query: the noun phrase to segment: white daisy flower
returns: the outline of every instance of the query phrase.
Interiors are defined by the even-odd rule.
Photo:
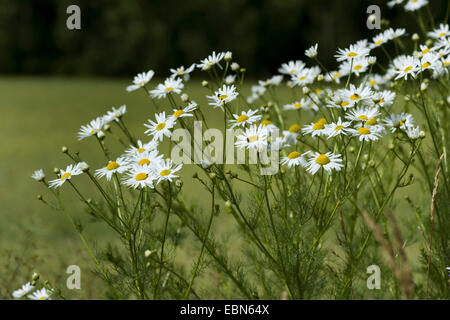
[[[393,40],[398,38],[406,34],[406,30],[402,28],[398,28],[394,30],[393,28],[388,28],[390,29],[385,30],[384,35],[387,40]]]
[[[312,70],[308,68],[304,68],[299,72],[292,75],[291,80],[294,86],[304,86],[310,84],[314,82],[316,76],[314,72],[312,72]]]
[[[146,187],[153,188],[153,182],[156,178],[154,173],[152,169],[149,165],[136,165],[131,166],[126,176],[122,180],[123,184],[124,184],[131,188],[135,189],[139,187],[142,188]]]
[[[394,67],[396,76],[395,80],[400,79],[398,78],[403,78],[406,80],[408,79],[408,75],[411,75],[413,78],[416,71],[419,70],[419,63],[418,59],[412,56],[407,56],[403,55],[394,59],[393,62]]]
[[[282,157],[280,161],[281,165],[287,165],[289,169],[290,168],[296,166],[300,166],[305,167],[308,165],[308,161],[306,160],[305,156],[310,153],[309,151],[303,154],[301,154],[296,151],[292,151],[294,152],[290,152],[288,156],[284,157]]]
[[[351,121],[362,122],[366,123],[365,122],[369,120],[376,119],[380,114],[377,107],[367,108],[363,107],[359,107],[355,109],[353,109],[344,117],[347,119]]]
[[[379,90],[381,86],[386,84],[386,81],[384,77],[378,74],[371,74],[368,78],[366,83],[372,88],[376,90]]]
[[[358,103],[362,103],[365,104],[369,102],[373,96],[373,93],[371,89],[363,83],[359,87],[355,87],[352,83],[349,89],[340,89],[336,91],[336,96],[342,100],[341,105],[342,107],[346,107],[348,108],[353,106]]]
[[[386,90],[380,92],[376,92],[372,98],[372,100],[376,106],[385,107],[390,107],[394,102],[396,95],[396,93],[392,91]]]
[[[343,75],[338,71],[330,71],[330,73],[325,74],[324,78],[326,82],[335,82],[339,84],[340,83],[340,79]]]
[[[326,135],[328,139],[336,136],[342,134],[346,136],[349,132],[347,128],[349,128],[351,124],[351,122],[342,121],[340,116],[337,122],[333,122],[325,125],[325,131],[324,135]]]
[[[405,6],[405,10],[408,11],[414,11],[418,10],[428,4],[428,0],[408,0],[408,2]]]
[[[437,39],[444,38],[450,35],[449,25],[447,24],[440,24],[439,28],[435,29],[432,31],[427,33],[428,36],[432,38]]]
[[[127,156],[131,156],[150,151],[155,150],[158,146],[158,144],[156,140],[152,140],[144,144],[141,140],[137,140],[137,146],[135,146],[131,145],[125,152]]]
[[[37,181],[42,181],[44,180],[46,176],[43,170],[44,169],[37,169],[39,170],[35,170],[31,176],[31,178],[32,178]]]
[[[184,86],[184,85],[181,78],[175,79],[171,78],[167,78],[163,83],[158,84],[158,85],[155,89],[150,91],[151,96],[154,98],[159,98],[157,99],[165,98],[169,93],[173,93],[180,94],[181,90]]]
[[[318,53],[318,45],[316,42],[316,44],[310,47],[309,49],[305,50],[305,55],[310,58],[314,58],[317,57]]]
[[[129,160],[121,157],[120,157],[113,161],[109,161],[106,167],[99,169],[95,170],[95,175],[100,178],[106,176],[107,180],[110,181],[113,174],[114,173],[122,173],[128,170],[129,162]]]
[[[420,136],[420,129],[417,125],[417,127],[410,126],[412,127],[407,127],[406,133],[410,139],[415,140],[419,138]]]
[[[243,134],[237,136],[237,140],[235,144],[238,148],[254,149],[259,152],[265,150],[266,150],[268,142],[268,133],[267,126],[259,125],[260,126],[252,125],[248,128],[247,128]]]
[[[235,83],[236,77],[236,75],[230,75],[232,74],[228,75],[227,75],[224,80],[225,80],[225,84],[230,85],[234,83]]]
[[[148,72],[139,73],[139,74],[135,76],[133,80],[133,84],[127,87],[126,90],[129,92],[134,91],[145,86],[153,77],[154,76],[154,72],[153,70],[149,70]]]
[[[172,160],[168,159],[158,162],[154,169],[155,175],[158,184],[159,182],[166,180],[172,182],[172,178],[173,179],[179,177],[173,173],[175,173],[179,171],[183,165],[179,164],[178,166],[174,166]]]
[[[155,114],[156,122],[152,121],[153,120],[148,120],[149,124],[145,124],[143,125],[149,129],[144,132],[148,135],[152,135],[153,139],[157,140],[162,141],[164,136],[169,137],[170,139],[172,132],[169,130],[174,127],[175,123],[174,119],[172,117],[168,117],[166,118],[165,112],[161,112],[163,113]]]
[[[103,133],[102,129],[105,123],[103,122],[105,121],[103,117],[97,117],[96,119],[92,120],[89,124],[85,125],[82,125],[79,132],[78,133],[78,140],[82,140],[88,137],[95,135],[97,135],[97,137],[100,137],[105,134]]]
[[[152,168],[158,163],[162,161],[163,156],[159,154],[157,150],[152,150],[150,151],[146,151],[135,155],[131,157],[130,158],[131,165],[137,165],[142,166],[146,165]]]
[[[371,48],[375,48],[380,46],[386,43],[390,40],[388,36],[387,37],[386,32],[384,32],[377,35],[372,39]]]
[[[217,54],[216,53],[215,51],[205,59],[201,60],[200,64],[197,64],[197,67],[203,70],[207,70],[211,67],[217,64],[221,69],[221,67],[219,63],[224,57],[225,55],[225,53],[221,52]]]
[[[323,117],[322,119],[314,123],[312,123],[309,125],[307,125],[302,128],[302,132],[305,134],[311,134],[312,136],[313,137],[318,136],[325,135],[327,130],[326,130],[325,126],[327,123],[325,119]]]
[[[361,127],[358,129],[349,129],[349,132],[354,136],[355,136],[359,137],[359,141],[370,141],[368,140],[374,141],[378,140],[381,136],[381,134],[383,131],[383,127],[379,125],[373,125],[375,126],[365,127]]]
[[[298,73],[300,73],[305,67],[306,66],[305,63],[299,60],[295,61],[290,61],[287,63],[282,64],[280,68],[278,70],[280,73],[288,75],[292,75]]]
[[[252,124],[261,119],[262,117],[261,115],[257,115],[255,114],[259,111],[257,110],[247,110],[249,111],[245,111],[241,112],[241,115],[233,114],[234,119],[228,121],[230,125],[230,129],[234,129],[236,127],[240,127],[238,126],[244,127],[249,124]]]
[[[169,117],[171,117],[175,120],[179,118],[186,117],[193,117],[193,115],[191,112],[197,109],[197,105],[198,106],[196,102],[193,101],[189,103],[185,108],[173,109],[173,114]]]
[[[328,174],[332,174],[332,170],[340,171],[343,166],[341,156],[340,154],[335,154],[331,152],[327,152],[326,154],[321,154],[317,152],[312,153],[307,165],[307,172],[308,172],[314,175],[318,170],[322,168],[328,172]]]
[[[386,126],[390,127],[391,132],[394,133],[398,128],[403,130],[407,130],[408,127],[413,127],[414,125],[414,119],[412,115],[407,113],[401,112],[403,113],[397,114],[391,114],[389,118],[387,118],[383,119],[383,123],[384,122]]]
[[[41,289],[36,291],[28,295],[27,297],[32,300],[51,300],[52,291],[45,289],[47,288],[43,288]]]
[[[260,122],[260,126],[261,126],[266,129],[268,133],[269,133],[275,130],[279,130],[279,128],[273,124],[272,124],[270,120],[266,119],[265,119]]]
[[[279,86],[283,79],[283,76],[281,75],[276,75],[264,81],[261,81],[261,80],[258,82],[260,86],[265,86],[263,87],[272,86]]]
[[[441,57],[438,53],[432,52],[430,51],[423,55],[420,60],[420,67],[418,70],[416,75],[428,69],[434,70],[439,64],[438,61]]]
[[[368,63],[368,59],[365,57],[359,57],[361,58],[357,58],[352,61],[345,61],[340,65],[339,69],[339,73],[343,76],[345,76],[349,74],[350,70],[357,76],[367,71],[369,65]]]
[[[354,45],[350,45],[350,47],[345,49],[338,49],[336,56],[335,54],[336,59],[338,62],[347,60],[349,61],[356,58],[365,57],[369,55],[370,51],[371,50],[362,45],[364,44],[362,43]]]
[[[112,107],[112,111],[107,111],[107,114],[103,117],[104,123],[105,124],[109,123],[113,121],[114,121],[118,122],[121,117],[126,113],[126,105],[122,105],[117,109],[114,107]]]
[[[190,73],[194,70],[195,66],[195,64],[193,64],[188,68],[186,70],[184,66],[179,67],[175,69],[170,69],[171,74],[171,78],[182,77],[184,81],[188,81],[190,78]]]
[[[15,290],[12,294],[12,296],[17,299],[24,297],[27,294],[32,291],[35,287],[29,282],[25,284],[20,288],[21,289]]]
[[[292,124],[289,128],[288,130],[283,131],[283,139],[285,142],[286,143],[290,145],[296,145],[297,143],[297,138],[300,134],[301,130],[301,127],[297,124]]]
[[[221,88],[220,88],[216,91],[215,91],[213,96],[208,96],[206,97],[210,100],[209,105],[211,105],[215,107],[220,107],[227,103],[231,102],[231,101],[235,100],[238,95],[238,91],[237,93],[236,88],[234,85],[229,86],[225,85]]]
[[[63,185],[65,181],[71,179],[73,175],[74,176],[82,174],[83,172],[79,165],[72,165],[72,164],[67,166],[65,170],[61,169],[59,173],[58,174],[59,178],[54,180],[49,181],[49,186],[56,189],[57,188]]]

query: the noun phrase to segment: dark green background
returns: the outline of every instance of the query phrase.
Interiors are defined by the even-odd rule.
[[[382,10],[382,18],[391,20],[391,25],[397,27],[407,27],[408,32],[418,31],[412,14],[403,12],[403,8],[397,7],[391,10],[385,5],[386,1],[367,0],[197,0],[1,0],[0,5],[0,74],[52,74],[110,76],[129,76],[137,72],[151,68],[166,75],[168,68],[199,61],[212,51],[231,50],[239,62],[250,70],[252,76],[264,76],[276,71],[281,62],[295,58],[304,58],[303,51],[316,41],[320,43],[320,58],[327,63],[334,63],[333,55],[337,47],[343,47],[367,35],[366,10],[370,4],[379,4]],[[66,7],[74,3],[81,7],[82,31],[69,31],[66,27]],[[431,9],[438,21],[443,18],[447,0],[431,0]],[[378,31],[374,30],[369,33],[374,36]]]

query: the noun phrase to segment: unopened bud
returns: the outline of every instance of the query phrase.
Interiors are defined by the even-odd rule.
[[[152,252],[151,250],[146,250],[145,253],[144,252],[146,258],[147,258],[151,256]]]
[[[227,61],[231,61],[232,59],[232,52],[228,51],[225,53],[224,60]]]
[[[215,179],[216,178],[216,174],[212,172],[210,173],[209,174],[209,178],[211,179]]]
[[[44,197],[40,194],[38,194],[37,197],[38,200],[42,200],[43,198]]]
[[[209,81],[203,80],[201,84],[203,87],[208,87],[209,83],[207,82]]]
[[[424,82],[422,82],[420,86],[420,90],[423,91],[424,91],[428,88],[428,84]]]
[[[87,172],[89,169],[89,165],[85,162],[81,162],[79,163],[78,164],[78,168],[82,170],[83,172]]]
[[[246,71],[246,68],[240,68],[240,72],[243,73],[247,72]]]
[[[423,137],[424,139],[426,135],[424,131],[420,131],[419,134],[419,138],[423,139]]]
[[[234,71],[238,71],[240,67],[238,63],[234,62],[231,64],[231,69]]]
[[[302,88],[303,94],[305,94],[306,95],[310,93],[310,89],[306,86]]]
[[[189,100],[189,95],[185,93],[184,92],[181,96],[181,100],[184,102],[188,102]]]
[[[416,33],[414,33],[411,38],[413,41],[418,41],[420,38],[418,34]]]
[[[368,64],[371,65],[375,65],[375,64],[377,60],[378,59],[374,56],[369,56],[368,60]]]
[[[321,74],[320,73],[317,77],[317,81],[319,81],[319,82],[324,80],[324,76]]]
[[[68,148],[65,146],[64,145],[61,149],[61,150],[63,153],[67,153],[68,152]]]

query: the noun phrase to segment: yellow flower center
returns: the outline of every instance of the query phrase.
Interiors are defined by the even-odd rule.
[[[337,126],[336,126],[334,130],[337,131],[341,130],[341,129],[345,127],[343,125],[339,125]]]
[[[95,130],[91,130],[90,133],[92,136],[95,132]]]
[[[61,180],[64,180],[70,177],[71,175],[71,173],[69,172],[67,172],[62,175],[61,176]]]
[[[339,71],[338,73],[337,71],[333,76],[334,79],[337,79],[340,75]]]
[[[184,111],[180,109],[180,110],[175,111],[173,114],[175,117],[178,117],[184,114],[185,113]]]
[[[120,166],[117,162],[113,161],[112,161],[108,163],[107,167],[106,167],[108,171],[114,170],[120,167]]]
[[[302,107],[302,104],[300,103],[295,103],[294,105],[294,109],[297,109]]]
[[[141,159],[138,163],[140,166],[141,164],[141,166],[150,164],[150,160],[145,158]]]
[[[362,69],[362,65],[356,65],[352,68],[354,68],[354,70],[358,70]]]
[[[323,91],[320,89],[316,89],[315,92],[317,94],[319,94]]]
[[[373,86],[378,82],[376,80],[372,80],[368,83],[372,86]]]
[[[350,104],[348,103],[350,102],[345,101],[344,100],[341,104],[342,107],[344,107]]]
[[[162,170],[160,173],[161,176],[168,176],[171,172],[171,170],[165,169],[167,170]]]
[[[290,73],[292,74],[296,71],[293,69],[289,71],[291,72]]]
[[[320,118],[318,121],[319,123],[326,124],[328,123],[326,119],[324,118]]]
[[[161,123],[156,126],[156,130],[160,131],[164,129],[166,125],[165,123]]]
[[[140,87],[143,87],[144,83],[142,81],[140,82],[139,83]]]
[[[384,41],[382,40],[377,40],[379,41],[375,42],[375,45],[379,45]]]
[[[447,34],[444,32],[443,32],[439,34],[439,37],[443,37]]]
[[[185,70],[180,70],[176,73],[179,75],[181,75],[184,71]]]
[[[352,100],[357,100],[361,98],[362,97],[358,94],[356,93],[350,96],[351,101]]]
[[[42,296],[38,298],[40,299],[38,300],[44,300],[46,298]]]
[[[317,163],[322,166],[328,164],[330,161],[329,157],[327,155],[323,154],[322,154],[317,157],[316,162]]]
[[[219,100],[223,100],[227,98],[229,96],[225,94],[222,95],[221,94],[218,98]]]
[[[411,66],[409,66],[404,69],[404,73],[406,73],[412,70],[413,67]]]
[[[323,123],[319,122],[316,122],[313,126],[313,130],[321,130],[325,128]]]
[[[359,120],[367,120],[368,118],[368,117],[364,115],[361,115],[357,117]]]
[[[255,142],[259,140],[259,137],[256,135],[249,137],[248,140],[249,143]]]
[[[173,87],[168,87],[166,88],[167,92],[171,92],[173,89]]]
[[[290,159],[295,159],[299,157],[300,157],[300,153],[296,151],[294,151],[292,152],[288,155],[289,160]]]
[[[301,81],[302,81],[306,79],[306,76],[303,76],[298,79]]]
[[[148,178],[148,174],[146,173],[141,172],[143,173],[138,173],[135,177],[135,178],[137,181],[141,181],[146,179]]]
[[[358,134],[362,135],[366,135],[371,133],[371,132],[368,128],[362,127],[358,129]]]
[[[289,132],[294,133],[298,133],[300,130],[301,129],[299,125],[298,124],[294,124],[289,127]]]
[[[144,152],[146,150],[143,148],[139,148],[136,150],[140,153]]]
[[[423,55],[429,52],[430,50],[431,49],[427,48],[425,49],[420,53]]]
[[[424,62],[426,63],[422,64],[421,68],[422,66],[422,70],[423,69],[431,66],[431,63],[429,62]]]
[[[245,121],[249,119],[249,117],[247,115],[243,114],[237,118],[237,123],[240,123]]]
[[[351,52],[346,55],[349,57],[356,57],[357,55],[357,53],[353,52]]]
[[[448,61],[444,61],[443,63],[443,67],[444,65],[445,67],[449,65],[450,65],[450,62]]]
[[[266,126],[271,124],[271,121],[269,120],[262,120],[261,123],[262,126]]]
[[[377,120],[374,116],[373,118],[371,118],[367,121],[365,123],[366,125],[371,126],[375,125],[377,124]]]

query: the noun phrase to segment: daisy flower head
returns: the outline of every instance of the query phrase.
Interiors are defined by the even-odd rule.
[[[403,113],[397,114],[393,114],[393,113],[387,118],[383,119],[383,121],[387,127],[389,127],[392,133],[394,133],[397,129],[406,130],[410,127],[414,127],[414,119],[412,115],[407,113],[401,112]]]
[[[381,86],[386,84],[386,79],[382,76],[378,74],[371,74],[367,79],[366,83],[372,88],[376,90],[379,90]]]
[[[315,71],[314,69],[307,68],[303,68],[299,73],[294,73],[291,77],[292,84],[295,86],[304,86],[310,84],[314,82],[316,76]]]
[[[292,75],[296,73],[300,73],[305,67],[306,66],[305,63],[299,60],[295,61],[290,61],[287,63],[283,63],[279,69],[278,70],[281,74]]]
[[[157,163],[154,169],[155,179],[157,180],[157,184],[164,180],[172,182],[173,179],[178,178],[178,176],[174,174],[179,171],[181,169],[182,165],[180,164],[176,166],[173,164],[172,160],[168,159],[167,159]]]
[[[393,6],[401,4],[404,0],[392,0],[387,3],[388,7],[392,8]]]
[[[192,111],[196,110],[198,105],[197,104],[196,102],[192,101],[186,107],[177,109],[173,109],[173,114],[169,117],[171,117],[175,120],[179,118],[186,117],[193,117]]]
[[[305,50],[305,55],[310,58],[316,58],[318,54],[318,43],[316,43],[316,44],[310,47],[309,49]]]
[[[100,178],[106,176],[107,180],[110,181],[113,174],[116,173],[122,173],[128,170],[129,162],[129,160],[125,158],[120,157],[113,161],[109,161],[105,168],[98,169],[95,171],[95,175]]]
[[[168,94],[173,93],[180,94],[181,90],[184,86],[183,82],[182,84],[182,79],[178,78],[176,79],[172,78],[168,78],[162,83],[158,84],[158,85],[155,89],[150,91],[151,96],[154,98],[159,98],[157,99],[165,98]]]
[[[234,129],[236,127],[240,127],[238,126],[244,127],[251,124],[255,123],[255,122],[260,120],[262,117],[261,115],[257,115],[258,110],[253,110],[249,109],[251,110],[241,112],[241,115],[233,114],[234,119],[228,121],[230,125],[230,129]]]
[[[104,136],[102,129],[105,123],[105,121],[103,117],[97,117],[96,119],[92,120],[89,124],[85,125],[82,125],[79,132],[78,133],[78,140],[82,140],[88,137],[95,135],[98,137]]]
[[[237,136],[237,141],[235,142],[235,146],[241,149],[243,148],[255,150],[259,152],[267,149],[269,130],[268,132],[267,127],[260,124],[259,126],[253,125],[246,129],[243,134]]]
[[[234,83],[235,83],[236,77],[236,75],[235,75],[229,74],[231,75],[227,75],[225,78],[225,84],[230,85]]]
[[[414,11],[418,10],[428,4],[428,0],[408,0],[408,1],[405,6],[405,10],[408,11]]]
[[[327,73],[324,78],[326,82],[335,82],[339,84],[340,82],[340,80],[343,75],[338,71],[331,71],[329,74]]]
[[[39,182],[44,180],[46,176],[43,170],[44,169],[37,169],[39,170],[35,170],[31,176],[34,180],[39,181]]]
[[[125,177],[123,178],[122,182],[127,186],[134,189],[148,187],[153,189],[153,182],[156,178],[152,169],[149,165],[140,165],[134,164],[136,165],[131,166]]]
[[[12,293],[12,296],[17,299],[24,297],[26,295],[30,292],[35,288],[29,281],[28,283],[24,284],[20,289],[16,290]]]
[[[297,137],[300,136],[301,132],[301,128],[300,125],[296,124],[292,124],[289,128],[288,130],[283,131],[283,138],[286,143],[292,145],[296,145],[297,143]]]
[[[322,154],[315,152],[310,154],[310,157],[307,164],[307,172],[308,172],[314,175],[319,169],[323,168],[328,174],[332,174],[332,170],[340,171],[343,166],[341,156],[340,154],[335,154],[331,152],[327,152],[326,154]]]
[[[359,57],[361,58],[357,58],[352,61],[345,61],[340,65],[339,69],[339,73],[345,76],[349,74],[351,69],[351,72],[357,76],[367,71],[368,67],[369,66],[367,57]]]
[[[263,81],[260,80],[258,83],[260,83],[258,84],[265,87],[272,86],[276,86],[280,85],[283,79],[283,76],[281,75],[275,75],[268,79]]]
[[[148,152],[154,150],[158,147],[158,144],[156,140],[152,140],[147,143],[144,143],[140,140],[138,140],[136,146],[131,145],[125,152],[126,156],[128,157],[139,154],[144,152]]]
[[[203,70],[207,70],[211,67],[217,64],[221,69],[220,62],[225,56],[225,52],[221,52],[217,54],[216,53],[214,50],[213,53],[206,58],[202,60],[201,60],[200,64],[197,64],[197,67]]]
[[[148,120],[149,124],[144,124],[144,126],[148,128],[145,132],[147,135],[151,135],[156,140],[162,141],[164,136],[168,137],[170,138],[172,133],[170,129],[174,128],[175,122],[172,117],[166,117],[165,112],[160,113],[155,115],[156,122],[152,121],[153,120]]]
[[[371,122],[375,122],[376,124],[376,119],[380,114],[377,107],[359,107],[355,109],[353,109],[344,117],[347,119],[351,121],[361,122],[365,123],[370,121]]]
[[[420,129],[417,125],[417,127],[410,126],[409,128],[408,126],[406,132],[408,137],[413,140],[417,140],[420,136]]]
[[[398,38],[406,34],[406,30],[403,28],[398,28],[394,30],[393,28],[388,28],[390,29],[385,30],[384,34],[387,39],[389,40],[393,40]]]
[[[146,151],[142,153],[140,153],[131,157],[130,158],[131,165],[137,165],[142,166],[146,165],[152,168],[159,162],[162,161],[162,155],[159,155],[158,151],[156,150],[152,150],[150,151]]]
[[[45,289],[47,288],[43,288],[41,289],[36,291],[28,295],[28,298],[32,300],[51,300],[51,296],[53,292],[50,290]]]
[[[179,67],[175,69],[170,69],[171,74],[171,78],[182,77],[184,81],[188,81],[190,78],[190,73],[194,70],[195,66],[195,64],[192,64],[191,66],[186,69],[185,68],[184,66]]]
[[[229,86],[225,85],[223,85],[223,87],[218,89],[214,94],[213,96],[208,96],[206,97],[210,100],[209,105],[216,107],[221,107],[225,104],[230,102],[236,99],[238,95],[238,91],[237,93],[236,88],[234,85]]]
[[[337,121],[325,125],[325,131],[324,135],[326,135],[328,139],[336,136],[341,134],[346,135],[349,133],[348,128],[350,127],[351,123],[351,122],[346,121],[342,121],[341,117],[340,116]]]
[[[309,125],[307,125],[302,128],[302,132],[305,134],[310,134],[313,136],[311,137],[320,136],[326,134],[327,129],[326,131],[325,125],[327,124],[327,121],[323,118],[318,121]]]
[[[428,36],[435,39],[439,39],[444,38],[450,35],[449,25],[447,24],[440,24],[439,28],[435,29],[432,31],[427,33]]]
[[[437,53],[429,51],[420,58],[420,66],[417,71],[416,75],[428,69],[435,70],[435,69],[439,63],[438,64],[438,60],[440,60],[441,56]]]
[[[104,124],[110,123],[110,122],[114,121],[118,122],[121,117],[126,113],[126,105],[122,105],[117,109],[114,107],[113,106],[111,111],[107,111],[107,114],[103,117],[104,121]]]
[[[273,131],[278,130],[280,129],[275,125],[268,119],[265,119],[261,121],[260,124],[263,128],[267,130],[268,134],[269,133]]]
[[[351,83],[349,89],[340,89],[336,91],[336,95],[342,100],[341,105],[343,107],[353,107],[356,103],[366,104],[372,99],[373,93],[371,89],[363,83],[358,88]]]
[[[419,63],[418,59],[413,56],[407,56],[403,55],[394,59],[393,62],[394,67],[396,76],[395,80],[402,78],[406,79],[407,80],[409,75],[414,78],[415,73],[419,70]]]
[[[363,47],[363,43],[359,43],[359,46],[358,44],[352,45],[351,44],[349,48],[343,49],[338,49],[336,56],[335,54],[336,59],[338,62],[345,61],[349,61],[353,59],[364,57],[368,56],[370,52],[370,49],[364,46]]]
[[[82,174],[83,172],[79,165],[72,165],[72,164],[67,166],[65,170],[61,169],[57,176],[60,178],[53,180],[49,181],[49,186],[56,189],[57,188],[63,185],[66,180],[69,180],[74,176]]]
[[[375,93],[372,98],[374,105],[381,107],[390,107],[394,102],[396,95],[396,93],[392,91],[388,90],[383,90],[385,91],[377,92]]]
[[[379,139],[380,138],[383,131],[383,127],[380,125],[375,125],[371,126],[365,126],[367,127],[361,126],[360,128],[356,129],[349,129],[350,133],[354,136],[358,137],[360,142],[361,141],[375,141]]]
[[[133,80],[133,84],[127,87],[126,90],[129,92],[134,91],[140,88],[145,86],[153,77],[154,76],[154,72],[153,70],[149,70],[148,72],[139,73],[139,74],[135,76]]]
[[[372,38],[371,48],[375,48],[380,46],[388,42],[391,39],[387,36],[386,32],[382,32],[384,33],[381,33]]]
[[[288,154],[288,156],[282,157],[280,161],[281,165],[287,165],[289,169],[290,168],[292,167],[299,166],[305,167],[308,165],[308,161],[306,160],[305,156],[311,152],[309,151],[303,154],[301,154],[297,151],[293,151]]]

